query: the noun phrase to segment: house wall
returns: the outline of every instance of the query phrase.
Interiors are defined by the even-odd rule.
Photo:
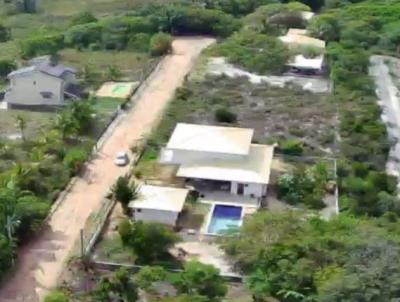
[[[250,196],[252,195],[259,198],[266,195],[267,191],[267,186],[268,185],[264,184],[246,183],[242,183],[244,184],[243,196]],[[231,193],[235,195],[238,195],[238,182],[231,182]]]
[[[5,95],[5,101],[11,104],[22,105],[63,105],[64,100],[64,96],[62,92],[63,80],[52,76],[50,76],[38,71],[33,71],[35,72],[25,74],[17,75],[10,79],[10,87]],[[51,97],[49,98],[43,97],[40,92],[51,92]]]
[[[133,216],[135,220],[140,220],[146,222],[157,222],[165,224],[174,226],[176,223],[177,218],[179,213],[177,212],[159,210],[151,209],[132,209],[133,213]]]
[[[198,151],[177,150],[175,149],[166,149],[168,150],[172,150],[173,151],[173,155],[170,163],[173,164],[186,164],[195,161],[208,159],[207,160],[213,159],[218,160],[239,160],[243,159],[246,155],[227,154],[223,153],[202,152]]]

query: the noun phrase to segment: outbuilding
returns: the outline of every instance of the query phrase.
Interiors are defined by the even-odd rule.
[[[140,187],[139,195],[137,199],[130,202],[129,207],[130,208],[134,219],[146,222],[159,222],[168,225],[175,226],[179,215],[181,213],[189,191],[189,189],[149,185],[144,185]]]

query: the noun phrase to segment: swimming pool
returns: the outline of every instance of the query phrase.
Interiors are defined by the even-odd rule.
[[[213,211],[210,222],[208,226],[208,234],[220,234],[227,230],[232,228],[236,228],[240,227],[242,219],[242,207],[226,205],[221,205],[217,204],[219,205],[215,205]]]

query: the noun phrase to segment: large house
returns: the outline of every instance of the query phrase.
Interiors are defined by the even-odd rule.
[[[270,176],[270,172],[273,155],[274,146],[268,145],[252,144],[253,129],[199,125],[178,123],[168,143],[161,153],[160,160],[161,164],[177,165],[177,177],[182,178],[188,181],[201,182],[210,190],[220,190],[235,195],[247,196],[257,199],[266,195]]]
[[[5,94],[4,101],[10,105],[15,107],[22,106],[64,106],[69,100],[78,99],[82,96],[82,90],[76,78],[76,70],[57,63],[53,63],[48,57],[34,59],[30,61],[31,66],[18,69],[10,73],[8,77],[10,85]]]
[[[322,53],[314,57],[307,57],[302,54],[296,55],[288,61],[287,66],[291,68],[293,72],[294,71],[298,71],[306,73],[310,72],[316,74],[322,73],[324,68],[324,54],[323,54],[326,45],[325,41],[308,36],[307,31],[302,29],[289,29],[286,35],[278,38],[287,45],[288,45],[289,49],[298,49],[302,47],[311,47],[319,50]]]

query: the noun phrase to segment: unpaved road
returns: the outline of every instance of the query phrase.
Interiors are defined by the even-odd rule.
[[[210,38],[196,37],[198,38],[177,38],[173,44],[173,54],[166,57],[146,82],[134,97],[135,106],[112,132],[99,151],[97,156],[89,163],[85,175],[78,179],[65,199],[49,220],[48,228],[29,244],[20,250],[18,264],[14,273],[0,291],[0,302],[14,302],[19,301],[34,302],[41,301],[50,288],[56,286],[57,280],[64,267],[65,262],[79,237],[80,230],[91,213],[96,211],[107,191],[117,178],[127,172],[128,168],[118,168],[113,163],[113,159],[116,153],[121,150],[129,150],[133,143],[149,133],[151,129],[157,122],[163,111],[174,93],[175,89],[182,85],[185,76],[189,73],[201,51],[215,41]]]
[[[370,75],[373,76],[376,86],[376,90],[377,94],[380,99],[379,103],[382,109],[382,119],[386,126],[390,141],[395,142],[392,146],[389,155],[389,159],[387,163],[387,172],[398,177],[399,179],[399,188],[400,186],[400,94],[399,89],[395,84],[388,66],[386,65],[385,61],[388,60],[392,61],[396,66],[400,66],[400,60],[396,58],[375,55],[370,57]]]

